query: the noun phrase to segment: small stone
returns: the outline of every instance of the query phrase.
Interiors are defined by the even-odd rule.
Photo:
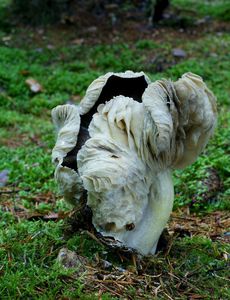
[[[43,52],[43,48],[38,48],[34,49],[34,51],[39,53]]]
[[[8,181],[9,170],[5,170],[7,169],[4,170],[0,172],[0,187],[2,187],[6,185]]]
[[[55,48],[53,45],[49,44],[45,47],[50,50],[51,50]]]
[[[96,26],[93,26],[86,28],[85,32],[89,33],[93,33],[97,32],[98,28]]]
[[[172,50],[172,52],[173,56],[181,58],[187,57],[185,56],[187,55],[185,51],[179,48],[176,48]]]
[[[213,52],[209,54],[211,55],[210,56],[215,58],[218,57],[218,54]]]
[[[107,269],[112,269],[113,266],[112,263],[108,262],[110,261],[105,260],[101,260],[101,261],[103,268],[104,269],[109,270]]]
[[[57,259],[57,263],[58,262],[64,267],[67,269],[72,268],[76,268],[79,273],[85,273],[86,271],[86,266],[88,262],[89,261],[85,258],[79,255],[73,251],[71,251],[66,248],[61,248],[63,249],[60,249]]]
[[[125,269],[121,267],[116,267],[116,270],[122,273],[126,272],[126,269]]]

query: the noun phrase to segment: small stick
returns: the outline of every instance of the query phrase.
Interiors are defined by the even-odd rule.
[[[84,232],[97,242],[101,245],[104,246],[103,243],[98,240],[95,235],[94,235],[87,230],[85,231]]]
[[[29,191],[30,189],[29,188],[27,189],[22,190],[18,189],[12,190],[0,191],[0,194],[6,194],[17,193],[21,191]]]

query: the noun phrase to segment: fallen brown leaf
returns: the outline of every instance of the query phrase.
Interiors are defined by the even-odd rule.
[[[26,76],[30,74],[30,71],[25,69],[22,70],[21,69],[19,73],[24,76]]]
[[[84,39],[82,38],[77,38],[79,39],[74,39],[72,42],[72,44],[77,45],[82,45],[84,43]]]
[[[25,81],[28,86],[29,86],[30,90],[34,93],[38,93],[42,91],[43,89],[43,88],[39,82],[32,78],[30,78]]]

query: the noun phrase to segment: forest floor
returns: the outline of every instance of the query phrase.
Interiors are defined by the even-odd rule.
[[[217,0],[211,7],[202,1],[182,0],[173,0],[169,13],[173,16],[154,28],[150,26],[144,13],[126,7],[121,15],[108,14],[98,17],[80,11],[69,19],[64,17],[62,24],[35,28],[6,20],[0,22],[0,294],[1,299],[178,299],[230,299],[229,285],[230,281],[230,218],[229,157],[230,115],[229,110],[230,88],[230,22],[223,17]],[[218,111],[218,125],[214,135],[205,151],[193,165],[181,171],[174,171],[175,195],[174,210],[168,224],[158,253],[153,257],[140,258],[134,254],[126,254],[106,248],[88,231],[74,232],[74,211],[64,201],[53,179],[54,167],[51,162],[51,152],[55,142],[55,135],[50,116],[51,109],[59,104],[79,102],[91,82],[99,76],[109,71],[120,72],[128,69],[145,72],[153,80],[164,78],[175,80],[188,71],[199,74],[217,97]],[[57,259],[59,251],[65,252],[62,259]]]

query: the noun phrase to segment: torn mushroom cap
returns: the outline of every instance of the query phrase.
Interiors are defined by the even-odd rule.
[[[95,107],[96,113],[98,105],[96,103],[108,81],[111,77],[123,79],[141,79],[137,81],[142,85],[143,93],[145,88],[150,82],[149,78],[142,72],[135,73],[131,71],[127,71],[123,73],[116,73],[110,72],[94,80],[87,90],[85,96],[78,107],[73,105],[64,105],[58,106],[52,110],[52,116],[53,122],[57,129],[58,134],[56,143],[52,153],[52,160],[57,166],[55,172],[55,177],[63,193],[66,200],[74,205],[81,197],[83,189],[82,181],[77,172],[73,169],[64,165],[63,160],[71,150],[73,150],[77,143],[80,126],[80,115],[83,115],[89,112],[94,105]],[[123,92],[119,90],[119,95]],[[116,95],[111,94],[111,98]]]
[[[146,82],[146,86],[151,83],[150,79],[148,78],[144,72],[140,72],[126,71],[127,72],[116,73],[110,72],[104,75],[99,77],[91,83],[87,90],[85,95],[81,102],[80,103],[79,111],[81,115],[87,114],[97,101],[102,92],[103,89],[112,77],[114,78],[127,79],[142,79]],[[111,94],[111,95],[107,101],[111,100],[114,96],[118,96],[121,95],[131,97],[133,98],[132,95],[125,95],[120,91],[119,90],[119,86],[115,86],[115,88],[119,91],[118,94]],[[135,84],[132,84],[132,88],[134,91],[135,87]]]
[[[57,140],[52,152],[52,161],[56,164],[55,177],[62,192],[66,200],[74,205],[79,200],[82,194],[83,190],[82,182],[77,172],[69,167],[63,165],[63,160],[67,155],[75,146],[77,142],[78,135],[80,127],[80,117],[79,112],[77,106],[66,104],[68,105],[62,105],[55,107],[52,111],[52,119],[55,126],[57,130]]]

